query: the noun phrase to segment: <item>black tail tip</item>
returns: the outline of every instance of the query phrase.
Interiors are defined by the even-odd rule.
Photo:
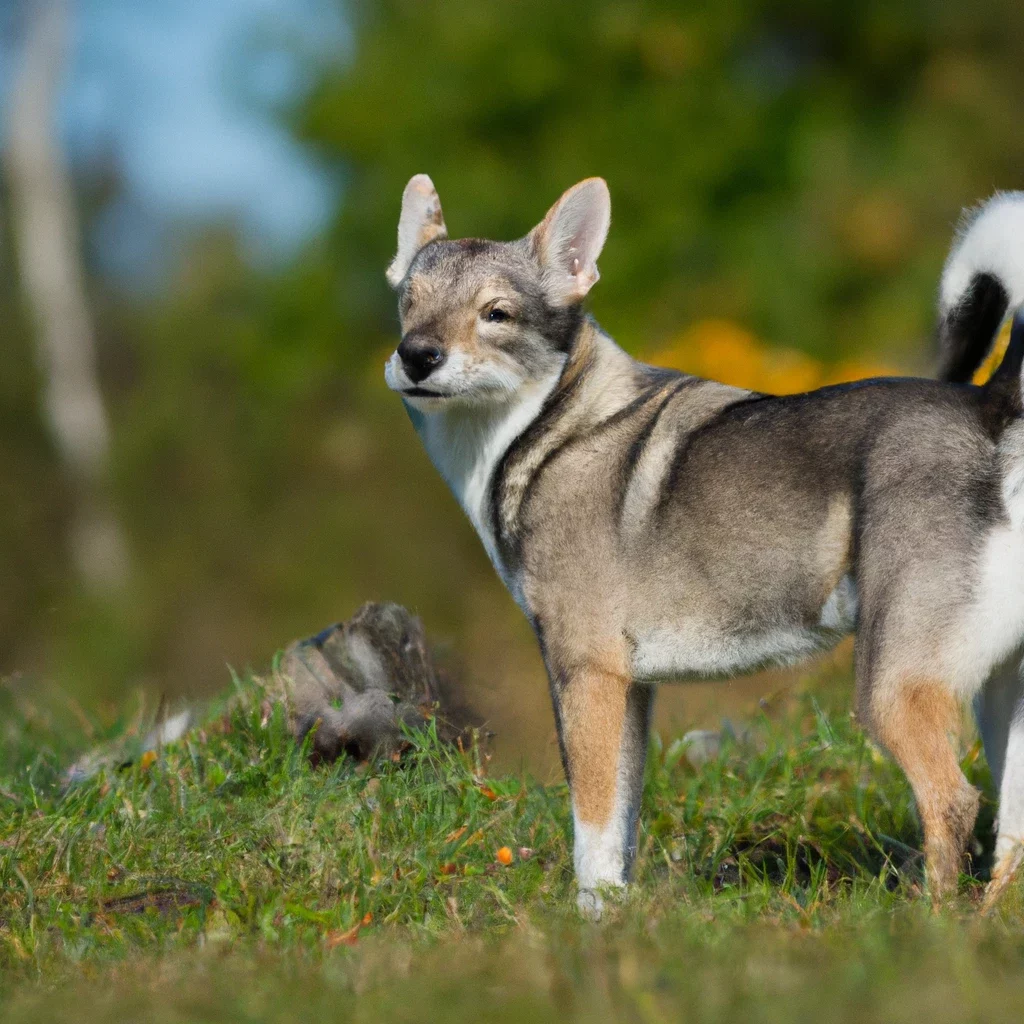
[[[938,379],[954,383],[968,383],[987,357],[1006,314],[1011,298],[999,278],[987,273],[975,275],[959,300],[947,313],[939,326],[938,338],[939,348]]]

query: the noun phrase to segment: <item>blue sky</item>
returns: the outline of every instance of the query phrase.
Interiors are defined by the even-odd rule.
[[[318,61],[342,61],[349,42],[337,0],[78,0],[72,4],[73,20],[61,125],[72,157],[81,169],[113,152],[126,179],[129,194],[101,220],[101,238],[114,265],[135,260],[147,237],[171,221],[228,220],[237,224],[248,250],[259,259],[287,255],[321,227],[333,201],[335,185],[328,173],[294,144],[275,122],[272,112],[307,87],[306,73]],[[16,56],[18,0],[4,16],[6,43],[0,54],[0,102],[5,101]]]

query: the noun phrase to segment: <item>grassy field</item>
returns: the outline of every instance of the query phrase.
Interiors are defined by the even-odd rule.
[[[984,803],[972,864],[956,904],[934,916],[921,892],[920,836],[907,787],[896,769],[853,727],[842,681],[759,717],[744,740],[728,743],[718,759],[695,771],[678,742],[655,742],[650,755],[636,886],[597,926],[579,920],[574,909],[566,791],[519,777],[489,777],[484,755],[443,748],[428,731],[415,737],[403,762],[313,769],[289,739],[283,716],[249,680],[182,741],[64,791],[60,774],[87,742],[10,699],[0,710],[0,1009],[4,1021],[237,1020],[579,1020],[912,1021],[1019,1020],[1024,1007],[1024,905],[1019,884],[990,920],[975,916],[990,845],[992,805]],[[964,766],[977,785],[988,785],[983,759],[972,746]],[[131,733],[123,723],[103,738]]]

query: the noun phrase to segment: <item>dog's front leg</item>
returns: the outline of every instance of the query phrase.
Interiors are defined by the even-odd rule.
[[[571,794],[574,825],[574,857],[580,911],[590,916],[599,916],[603,906],[601,889],[625,886],[636,854],[638,820],[653,692],[652,687],[633,684],[627,676],[587,664],[570,672],[554,673],[552,688],[564,765]]]

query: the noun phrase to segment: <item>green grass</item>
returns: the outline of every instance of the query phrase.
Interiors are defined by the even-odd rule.
[[[393,1019],[602,1020],[922,1020],[1018,1019],[1024,1002],[1024,905],[1016,888],[993,919],[976,918],[993,810],[984,805],[973,874],[963,877],[959,901],[935,916],[921,894],[920,836],[906,783],[850,722],[842,685],[829,687],[830,711],[804,695],[783,714],[754,722],[750,738],[698,772],[689,767],[678,742],[651,747],[635,888],[596,927],[575,916],[566,790],[520,777],[487,778],[485,757],[442,747],[429,731],[415,736],[403,763],[312,769],[291,742],[280,709],[271,712],[256,682],[249,682],[204,724],[150,762],[109,770],[63,793],[59,779],[79,741],[14,705],[3,708],[5,734],[0,742],[0,992],[4,1020],[156,1020]],[[964,762],[975,783],[986,784],[984,766],[973,747]],[[495,858],[502,846],[515,852],[507,867]]]

